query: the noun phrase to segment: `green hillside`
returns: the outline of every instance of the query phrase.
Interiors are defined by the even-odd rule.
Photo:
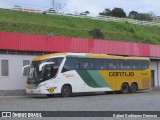
[[[159,44],[160,44],[160,27],[154,26],[155,27],[144,26],[134,25],[127,22],[113,22],[97,20],[93,20],[88,18],[79,18],[63,16],[58,15],[38,14],[23,12],[19,11],[1,10],[0,11],[0,31],[14,32],[32,34],[40,34],[47,35],[51,33],[54,35],[59,36],[77,37],[84,38],[93,38],[87,33],[91,30],[95,28],[99,28],[105,34],[104,39],[108,40],[121,41],[125,41],[142,43]]]

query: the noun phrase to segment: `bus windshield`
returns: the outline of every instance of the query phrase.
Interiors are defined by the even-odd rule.
[[[32,62],[30,66],[29,71],[27,82],[28,84],[33,83],[33,84],[37,84],[43,81],[44,81],[43,78],[43,72],[45,71],[39,71],[39,65],[44,62],[46,61],[35,61],[37,62]]]
[[[63,59],[64,58],[51,58],[53,59],[49,59],[40,61],[32,61],[32,62],[29,69],[27,81],[28,84],[38,84],[45,81],[55,77],[58,71],[60,65]],[[48,65],[44,66],[42,70],[40,71],[39,72],[39,67],[42,63],[46,63],[44,62],[53,62],[56,64]]]

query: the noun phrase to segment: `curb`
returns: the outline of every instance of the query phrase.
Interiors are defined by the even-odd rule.
[[[3,96],[28,96],[28,95],[25,90],[0,90],[0,97]],[[147,90],[142,90],[148,92],[156,91],[160,91],[160,87],[154,87],[156,88],[151,88]]]
[[[25,90],[0,90],[0,96],[26,96],[27,95]]]

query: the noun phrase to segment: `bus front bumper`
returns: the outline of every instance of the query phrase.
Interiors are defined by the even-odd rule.
[[[49,87],[43,86],[39,86],[35,88],[29,87],[27,87],[31,85],[27,85],[26,92],[26,93],[31,94],[57,94],[57,88],[55,87]]]

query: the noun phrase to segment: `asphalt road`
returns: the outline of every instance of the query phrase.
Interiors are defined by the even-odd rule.
[[[44,95],[38,95],[18,96],[0,96],[0,111],[160,111],[160,90],[154,90],[150,91],[145,91],[133,94],[117,94],[119,93],[109,94],[101,93],[91,94],[75,95],[71,97],[65,98],[58,96],[52,97],[54,98],[49,98]]]

